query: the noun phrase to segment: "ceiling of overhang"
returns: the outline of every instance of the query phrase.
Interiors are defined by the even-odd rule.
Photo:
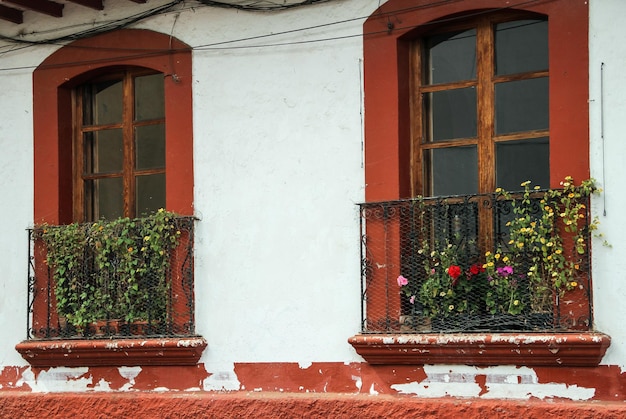
[[[106,9],[113,9],[115,5],[106,0],[0,0],[0,21],[6,21],[16,24],[24,23],[24,12],[27,11],[54,17],[59,19],[64,17],[64,7],[66,3],[76,4],[95,11],[102,11]],[[243,10],[265,10],[282,9],[323,2],[331,0],[219,0],[195,0],[196,4],[208,6],[225,7],[231,7]],[[119,0],[140,4],[148,4],[152,0]]]

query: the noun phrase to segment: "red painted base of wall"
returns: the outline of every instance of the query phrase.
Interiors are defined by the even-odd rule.
[[[41,394],[8,392],[0,395],[0,410],[2,417],[23,418],[122,418],[160,418],[165,417],[188,418],[358,418],[405,418],[410,417],[463,418],[539,418],[543,419],[558,418],[626,418],[626,403],[589,402],[585,403],[569,402],[559,402],[443,399],[419,399],[403,397],[327,394],[248,393],[244,392],[224,393],[181,393],[177,394],[133,393]]]

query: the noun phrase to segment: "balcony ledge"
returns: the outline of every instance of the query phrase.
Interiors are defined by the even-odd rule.
[[[16,349],[33,367],[117,366],[163,365],[196,365],[208,342],[202,337],[195,337],[171,338],[117,339],[47,340],[27,340],[16,345]]]
[[[391,364],[409,364],[413,365],[436,364],[457,364],[483,366],[500,365],[539,366],[598,366],[610,344],[610,336],[597,332],[577,332],[575,333],[515,333],[437,334],[358,334],[347,340],[367,362],[374,365]]]

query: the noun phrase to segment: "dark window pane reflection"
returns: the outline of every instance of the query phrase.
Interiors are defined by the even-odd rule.
[[[531,181],[531,186],[539,186],[542,188],[548,188],[550,179],[549,166],[549,137],[543,137],[541,138],[502,142],[496,144],[496,182],[497,186],[509,191],[515,191],[522,190],[521,183],[527,181]]]
[[[122,121],[123,109],[122,103],[123,93],[123,85],[121,80],[108,81],[95,83],[85,86],[83,95],[83,125],[99,125],[119,123]]]
[[[476,146],[464,146],[462,147],[454,147],[435,149],[425,151],[424,160],[428,171],[427,178],[431,179],[430,194],[434,196],[473,194],[478,193],[478,179],[477,150]]]
[[[86,132],[84,135],[84,151],[85,161],[84,166],[86,172],[91,174],[115,172],[120,172],[123,168],[123,138],[121,129],[111,129],[92,132]]]
[[[159,168],[165,167],[165,128],[164,124],[136,127],[136,146],[135,150],[136,156],[136,168],[139,170]]]
[[[156,211],[161,208],[165,208],[165,174],[154,174],[150,175],[136,176],[136,212],[138,216],[146,215]]]
[[[502,75],[526,72],[548,70],[548,22],[537,20],[523,20],[503,23],[496,25],[495,36],[495,51],[496,57],[495,62],[497,75]]]
[[[164,91],[163,74],[159,73],[151,75],[138,77],[135,78],[135,120],[137,121],[164,118]]]
[[[476,89],[472,87],[466,88],[442,91],[425,94],[424,101],[425,106],[430,119],[427,123],[427,137],[428,141],[438,141],[462,138],[472,138],[477,136],[477,110]]]
[[[124,216],[123,187],[123,183],[122,178],[106,178],[102,179],[89,180],[85,182],[85,213],[88,221],[92,221],[104,218],[109,220]]]
[[[549,129],[549,116],[548,77],[539,78],[495,84],[495,101],[496,115],[495,126],[496,134],[503,134],[533,130]]]
[[[437,35],[427,38],[426,42],[427,72],[427,83],[431,84],[444,83],[465,80],[472,80],[476,78],[476,30],[472,29],[461,32],[456,32]]]

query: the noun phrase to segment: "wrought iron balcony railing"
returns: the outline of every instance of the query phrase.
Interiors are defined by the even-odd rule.
[[[362,316],[362,333],[396,333],[578,330],[591,328],[592,320],[589,245],[590,226],[587,193],[528,190],[520,195],[500,194],[425,198],[360,204],[361,232]]]
[[[140,219],[57,226],[42,226],[29,230],[29,258],[27,339],[78,339],[195,336],[194,311],[194,288],[193,261],[194,219],[161,213],[162,218],[160,223],[149,217]]]

